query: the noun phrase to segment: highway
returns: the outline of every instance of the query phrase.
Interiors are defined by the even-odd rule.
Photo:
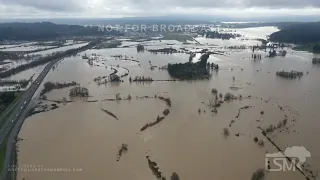
[[[6,137],[14,125],[14,128],[10,136],[8,139],[7,150],[10,149],[9,151],[6,151],[6,156],[1,175],[1,180],[4,180],[7,173],[7,168],[11,159],[12,147],[13,145],[14,147],[16,133],[13,132],[17,131],[18,132],[20,128],[20,123],[22,126],[23,120],[27,117],[28,113],[27,108],[32,99],[33,96],[48,73],[54,64],[60,60],[62,59],[58,59],[49,63],[43,70],[36,80],[35,80],[29,88],[24,94],[21,98],[19,103],[18,104],[15,109],[3,125],[0,130],[0,144],[5,143],[7,143],[3,141],[7,138]]]
[[[13,111],[10,116],[6,120],[0,130],[0,144],[4,143],[9,132],[10,134],[8,141],[6,151],[6,155],[3,167],[1,174],[0,179],[1,180],[9,179],[8,174],[8,167],[12,167],[15,163],[13,158],[11,158],[15,156],[15,145],[16,137],[24,121],[28,115],[30,109],[29,105],[34,95],[44,79],[54,64],[63,59],[72,55],[73,54],[69,54],[57,59],[52,61],[48,64],[45,67],[36,80],[32,84],[27,91],[25,91],[18,104]],[[17,173],[11,170],[11,179],[15,179]],[[81,51],[89,49],[97,44],[93,44],[88,46]]]

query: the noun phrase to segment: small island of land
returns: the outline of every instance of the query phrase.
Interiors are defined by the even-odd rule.
[[[210,54],[207,53],[202,55],[199,62],[194,63],[190,61],[186,63],[172,64],[168,64],[168,73],[169,73],[171,77],[176,78],[181,80],[185,80],[204,79],[208,79],[210,78],[210,74],[207,68],[207,61],[209,58]]]

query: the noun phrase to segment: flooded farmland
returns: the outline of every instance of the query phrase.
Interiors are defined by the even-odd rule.
[[[84,179],[159,179],[159,173],[168,180],[174,171],[183,180],[206,179],[249,179],[256,170],[265,167],[265,154],[279,152],[274,144],[283,149],[294,146],[303,146],[312,154],[307,160],[302,175],[299,171],[273,172],[266,173],[266,179],[289,179],[296,180],[317,177],[320,166],[320,146],[317,141],[320,114],[318,113],[320,97],[319,67],[312,64],[313,54],[294,51],[288,48],[286,57],[263,58],[259,60],[252,60],[252,48],[238,49],[229,49],[228,46],[241,45],[249,46],[259,44],[259,41],[252,39],[218,40],[201,38],[195,38],[200,44],[186,44],[176,41],[154,40],[143,43],[147,51],[138,53],[135,45],[140,43],[123,41],[121,48],[87,50],[77,56],[64,59],[56,65],[46,77],[46,81],[65,83],[73,81],[89,90],[89,97],[77,99],[69,98],[69,91],[72,87],[54,90],[46,94],[46,100],[38,100],[45,104],[56,103],[59,108],[30,116],[25,122],[19,134],[18,157],[18,165],[22,167],[29,165],[39,165],[44,168],[68,168],[69,172],[18,172],[18,180],[40,179],[53,180]],[[212,78],[208,80],[186,81],[166,81],[172,80],[167,71],[158,68],[171,63],[189,62],[189,53],[160,54],[151,53],[147,50],[167,47],[187,49],[194,52],[204,49],[221,52],[210,56],[208,62],[218,64],[220,71],[212,71]],[[129,75],[122,78],[123,82],[98,83],[93,80],[98,77],[108,76],[115,71],[119,77],[129,71]],[[287,79],[276,76],[276,71],[289,71],[294,70],[304,72],[304,76],[297,79]],[[255,30],[242,29],[241,33],[249,33],[248,37],[264,37],[270,32],[265,29]],[[153,82],[129,82],[129,77],[141,76],[153,78]],[[268,135],[272,142],[261,133],[261,129],[267,129],[270,125],[277,126]],[[211,104],[216,97],[223,102],[220,107],[212,108]],[[220,93],[224,95],[229,92],[236,97],[229,100],[218,97]],[[156,162],[158,174],[154,172],[150,162]],[[92,64],[82,57],[87,55],[93,57]],[[268,54],[264,51],[258,51],[263,57]],[[193,61],[198,61],[201,54],[197,54]],[[287,119],[283,126],[277,125],[285,119]],[[127,150],[120,153],[121,146]],[[68,101],[59,103],[65,97]],[[126,58],[116,58],[118,54]],[[261,142],[256,144],[255,137]],[[213,88],[217,89],[217,93],[212,91]]]

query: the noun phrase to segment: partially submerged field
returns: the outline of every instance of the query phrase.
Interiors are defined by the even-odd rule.
[[[79,98],[69,97],[71,86],[45,93],[46,98],[39,101],[39,106],[47,104],[59,107],[40,113],[34,114],[27,119],[19,135],[24,140],[19,142],[18,163],[22,166],[27,164],[41,165],[45,168],[68,168],[82,169],[82,171],[64,172],[19,172],[18,179],[138,179],[169,178],[175,171],[182,180],[195,179],[249,179],[256,170],[265,167],[265,154],[277,152],[277,147],[283,148],[294,146],[303,146],[311,152],[312,156],[307,159],[307,167],[303,170],[308,177],[316,176],[320,167],[320,162],[317,158],[320,147],[312,138],[318,136],[319,117],[318,108],[320,97],[318,93],[320,88],[318,81],[320,74],[318,67],[311,64],[313,55],[289,50],[286,57],[264,58],[260,60],[252,60],[250,46],[257,41],[247,41],[248,47],[244,49],[229,49],[233,41],[207,40],[199,37],[198,41],[204,45],[186,44],[176,41],[144,41],[145,52],[138,53],[136,47],[129,40],[121,43],[127,47],[95,50],[88,50],[79,56],[68,58],[60,63],[47,77],[47,81],[65,83],[74,81],[88,90],[88,96]],[[193,52],[207,49],[220,53],[210,55],[208,62],[219,64],[220,70],[211,72],[213,77],[208,80],[186,81],[167,81],[172,79],[163,67],[169,63],[189,62],[189,54],[185,53],[186,49]],[[265,174],[268,179],[301,179],[306,177],[298,172],[269,172]],[[276,76],[277,71],[292,69],[309,73],[300,79],[284,79]],[[179,49],[181,53],[152,53],[147,50],[167,47]],[[107,79],[113,75],[121,77],[121,82],[97,81],[97,77]],[[135,76],[153,79],[153,81],[130,82],[129,78]],[[193,61],[197,62],[201,54],[197,53]],[[262,130],[266,130],[268,139],[262,134]],[[258,51],[264,57],[268,52]],[[238,45],[247,43],[242,41]],[[88,56],[89,60],[82,57]]]

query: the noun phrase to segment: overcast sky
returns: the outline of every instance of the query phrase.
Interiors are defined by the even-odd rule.
[[[0,18],[32,18],[67,17],[102,17],[106,18],[111,17],[142,16],[157,16],[175,14],[197,14],[214,15],[234,17],[260,17],[300,15],[320,15],[320,0],[0,0]]]

